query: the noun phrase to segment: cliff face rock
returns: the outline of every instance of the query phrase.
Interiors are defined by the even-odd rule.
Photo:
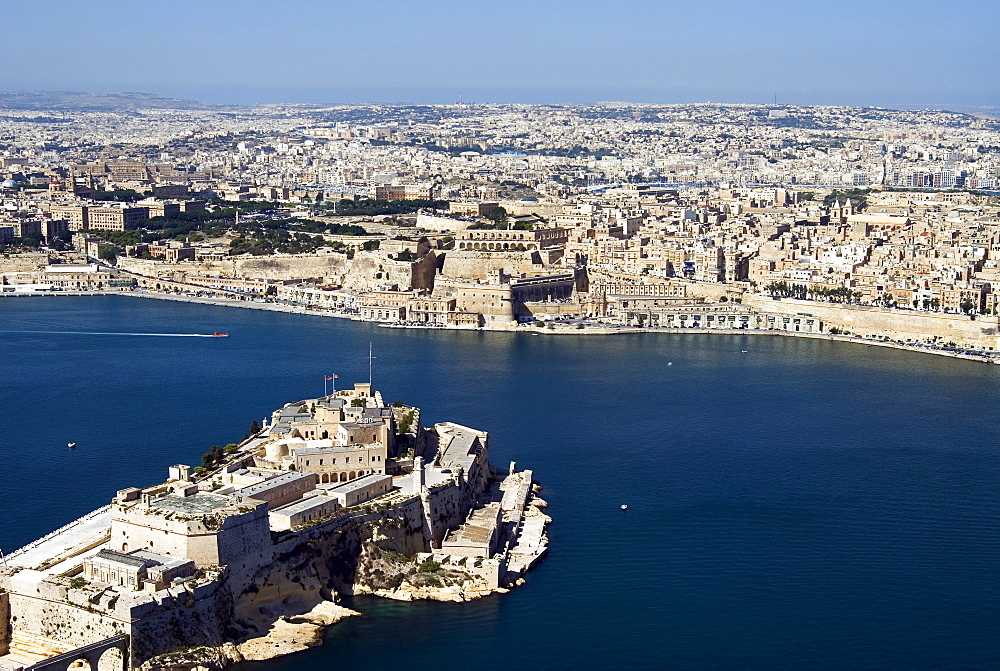
[[[248,575],[226,570],[213,594],[197,599],[179,600],[176,605],[163,607],[138,621],[133,628],[134,649],[144,671],[163,669],[220,669],[239,661],[268,659],[321,644],[324,627],[357,613],[334,603],[339,594],[370,593],[369,582],[380,588],[394,583],[403,566],[412,567],[412,561],[406,557],[422,550],[426,546],[417,511],[408,515],[395,511],[389,514],[370,515],[327,530],[321,526],[277,544],[274,562]]]
[[[324,600],[307,613],[294,617],[281,617],[273,623],[269,631],[264,636],[248,640],[236,647],[242,660],[261,660],[270,659],[277,656],[296,652],[322,644],[324,628],[348,617],[360,615],[360,613]]]
[[[244,658],[234,644],[229,643],[218,647],[198,646],[174,652],[164,654],[151,659],[136,667],[137,671],[159,671],[163,670],[178,671],[219,671],[244,660]]]
[[[512,474],[501,483],[459,472],[450,480],[421,490],[419,495],[400,495],[342,511],[338,515],[287,531],[271,532],[265,560],[253,553],[226,566],[206,567],[201,575],[150,595],[104,589],[69,588],[62,583],[17,575],[7,579],[31,584],[16,593],[5,594],[35,626],[21,629],[21,648],[36,640],[73,647],[122,632],[131,635],[134,662],[142,671],[220,669],[241,661],[268,659],[321,644],[324,627],[356,613],[336,604],[341,595],[370,594],[405,601],[424,599],[461,602],[508,591],[507,586],[520,583],[519,576],[545,553],[545,502],[533,496],[530,471]],[[484,524],[471,511],[493,509],[503,530],[491,546],[472,553],[460,543],[441,543],[448,530]],[[0,647],[6,642],[0,630]]]

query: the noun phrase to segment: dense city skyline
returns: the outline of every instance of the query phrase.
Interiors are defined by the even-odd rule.
[[[282,4],[280,12],[260,2],[174,3],[168,12],[122,2],[107,3],[99,14],[78,3],[18,4],[5,9],[9,25],[20,26],[0,44],[0,90],[147,91],[161,95],[230,104],[403,102],[416,103],[485,102],[588,103],[618,99],[641,103],[726,102],[889,106],[1000,106],[989,68],[1000,53],[987,31],[1000,16],[995,2],[968,2],[961,12],[943,13],[922,3],[883,2],[877,10],[853,1],[819,8],[783,1],[752,5],[721,0],[709,4],[553,2],[473,6],[445,1],[408,4],[335,2],[319,3],[298,0]]]

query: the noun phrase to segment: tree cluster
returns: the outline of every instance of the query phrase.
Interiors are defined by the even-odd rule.
[[[356,201],[342,199],[334,206],[328,206],[328,210],[335,210],[335,214],[339,216],[372,216],[402,214],[409,214],[424,209],[443,210],[448,208],[448,201],[423,199],[403,200],[364,199]]]
[[[846,287],[840,286],[834,288],[818,287],[811,287],[805,284],[789,283],[783,280],[769,283],[764,289],[773,297],[794,298],[802,300],[824,300],[829,302],[848,303],[858,303],[863,295]]]
[[[824,197],[823,203],[825,207],[829,208],[837,202],[843,202],[850,199],[856,210],[860,212],[867,208],[867,198],[869,193],[871,193],[871,189],[863,189],[854,188],[845,190],[834,189],[831,193]]]

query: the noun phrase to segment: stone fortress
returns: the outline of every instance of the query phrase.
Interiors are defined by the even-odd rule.
[[[318,644],[321,628],[354,613],[336,604],[340,595],[368,593],[404,600],[423,598],[461,601],[504,591],[547,552],[546,517],[530,471],[501,473],[488,462],[489,434],[448,422],[423,429],[418,408],[386,404],[370,384],[356,384],[353,388],[287,405],[275,411],[265,425],[210,471],[174,464],[162,484],[120,490],[108,505],[7,556],[0,570],[0,670],[59,669],[88,664],[93,668],[220,668],[243,659],[264,659]]]

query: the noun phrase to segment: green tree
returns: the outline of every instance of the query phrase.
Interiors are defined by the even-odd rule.
[[[503,206],[497,206],[487,217],[497,225],[503,227],[507,225],[508,221],[508,212]]]

